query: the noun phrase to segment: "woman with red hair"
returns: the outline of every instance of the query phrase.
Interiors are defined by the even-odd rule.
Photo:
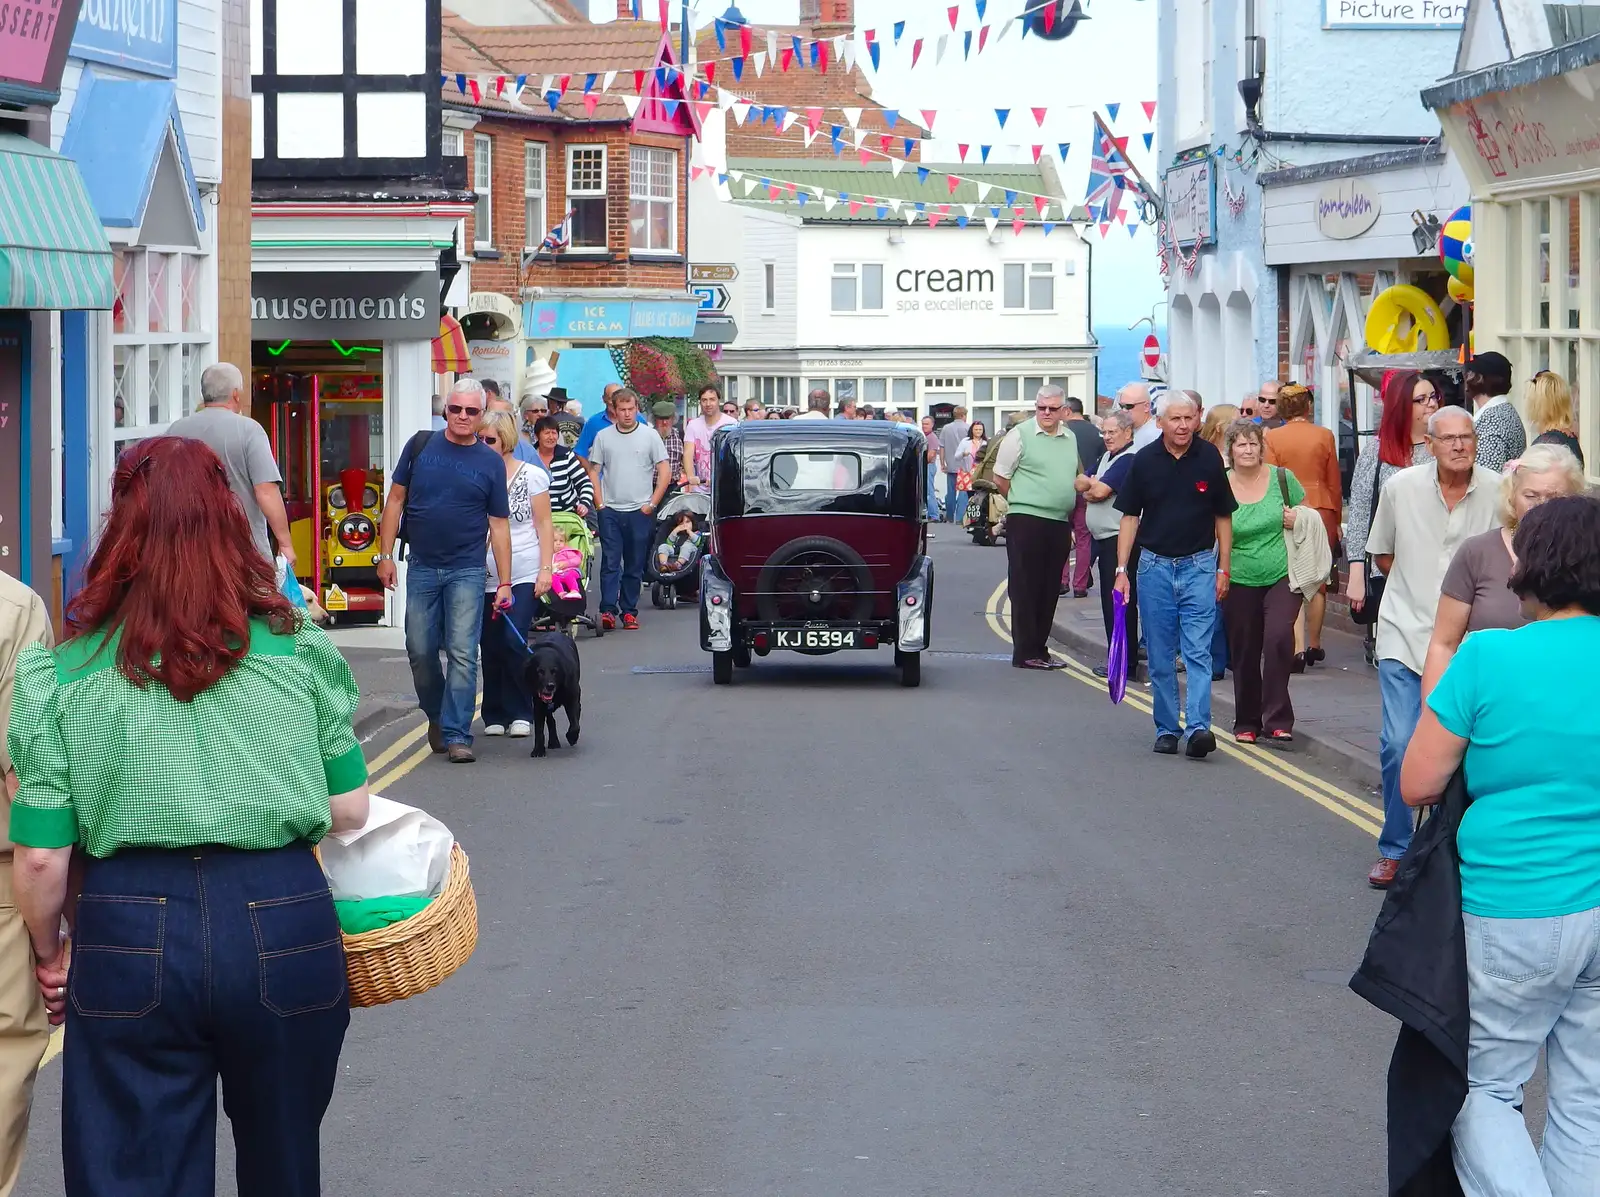
[[[21,785],[11,810],[16,898],[38,960],[38,978],[52,1023],[68,1023],[62,1094],[63,1173],[66,1197],[167,1193],[193,1197],[214,1192],[217,1080],[232,1124],[241,1191],[310,1197],[320,1192],[319,1137],[349,1016],[345,961],[331,894],[311,847],[329,831],[356,829],[367,820],[367,768],[350,723],[358,695],[349,668],[331,642],[280,595],[216,455],[201,442],[163,436],[133,445],[115,469],[112,510],[69,614],[69,638],[55,650],[32,646],[18,658],[9,743]],[[65,914],[73,926],[70,971],[60,927]]]
[[[1345,592],[1352,610],[1360,611],[1367,597],[1367,571],[1366,546],[1382,487],[1396,471],[1433,459],[1427,443],[1427,419],[1446,401],[1446,380],[1434,373],[1420,374],[1414,371],[1393,371],[1385,377],[1381,393],[1383,408],[1376,436],[1363,443],[1353,471],[1344,540],[1349,575]]]

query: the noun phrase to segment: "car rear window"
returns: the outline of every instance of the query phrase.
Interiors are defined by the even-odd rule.
[[[857,491],[861,486],[862,464],[860,456],[853,453],[823,451],[819,452],[777,452],[771,457],[770,480],[774,489],[784,491],[827,492],[838,493]]]

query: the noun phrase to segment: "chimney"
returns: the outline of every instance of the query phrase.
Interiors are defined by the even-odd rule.
[[[831,33],[848,33],[854,30],[854,0],[800,0],[799,9],[800,25],[810,27],[815,31],[826,29]]]
[[[619,21],[632,21],[634,18],[633,7],[633,0],[616,0],[616,19]]]

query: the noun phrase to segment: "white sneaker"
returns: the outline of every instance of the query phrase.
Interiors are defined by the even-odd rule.
[[[506,736],[506,725],[498,724],[486,725],[484,729],[484,735],[492,737]]]
[[[523,738],[531,735],[532,727],[531,723],[526,720],[515,720],[510,724],[508,733],[510,737],[517,738]]]

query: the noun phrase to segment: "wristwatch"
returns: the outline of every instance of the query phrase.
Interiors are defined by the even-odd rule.
[[[1127,567],[1124,565],[1117,565],[1115,571],[1115,573],[1119,575],[1125,575],[1127,572]]]
[[[395,557],[393,553],[383,552],[374,555],[374,563],[389,562],[395,561]]]

